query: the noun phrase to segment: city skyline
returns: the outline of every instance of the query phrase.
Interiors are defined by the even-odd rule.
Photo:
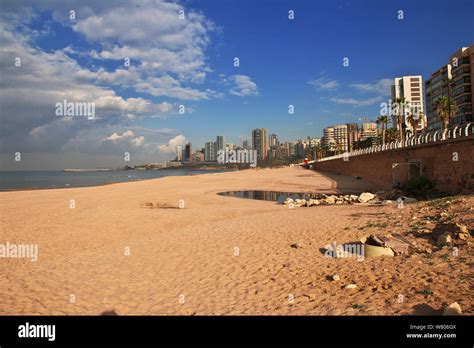
[[[2,67],[2,139],[0,143],[2,169],[25,169],[120,166],[125,152],[131,153],[131,163],[156,162],[174,157],[177,148],[189,142],[201,148],[217,134],[224,134],[229,143],[239,144],[249,139],[252,128],[264,127],[286,140],[322,136],[326,126],[358,122],[361,116],[374,120],[380,114],[380,103],[390,99],[390,87],[395,77],[418,75],[425,81],[463,46],[469,46],[473,40],[469,27],[469,11],[462,11],[472,3],[461,0],[446,3],[439,1],[367,2],[362,10],[354,1],[322,2],[263,1],[256,4],[250,1],[222,3],[214,0],[181,2],[149,1],[136,6],[133,2],[105,2],[98,4],[92,1],[37,4],[28,0],[17,2],[1,2]],[[55,113],[55,104],[63,101],[95,103],[97,119],[81,117],[58,117]],[[455,27],[432,26],[435,20],[457,23]],[[26,161],[15,163],[12,155],[17,152],[23,153]],[[246,26],[241,25],[241,17],[246,17]]]

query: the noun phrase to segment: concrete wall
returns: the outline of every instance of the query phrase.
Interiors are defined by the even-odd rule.
[[[411,161],[420,161],[422,174],[436,182],[438,191],[448,193],[474,193],[474,135],[471,136],[425,144],[405,148],[349,157],[349,161],[344,161],[343,158],[314,163],[313,169],[319,171],[352,176],[358,176],[382,189],[391,189],[394,182],[399,182],[408,166],[405,164]],[[456,152],[459,160],[453,161]],[[392,168],[395,163],[406,163],[398,165]],[[412,165],[413,170],[417,167]]]

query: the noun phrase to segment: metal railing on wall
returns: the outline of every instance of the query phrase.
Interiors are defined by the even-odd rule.
[[[466,137],[474,134],[474,123],[469,123],[464,126],[457,126],[451,129],[439,130],[422,135],[413,136],[409,137],[403,141],[395,141],[381,145],[376,145],[367,148],[355,150],[349,152],[322,158],[309,163],[320,162],[347,157],[369,154],[403,148],[407,148],[423,144],[427,144],[445,141],[449,139],[454,139],[462,137]]]

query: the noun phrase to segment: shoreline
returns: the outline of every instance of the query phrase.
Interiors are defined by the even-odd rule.
[[[133,182],[150,180],[159,179],[171,176],[190,176],[199,175],[210,174],[210,171],[215,171],[218,169],[200,170],[190,170],[185,169],[180,171],[182,171],[186,171],[203,172],[201,173],[190,174],[184,175],[168,175],[159,177],[143,178],[128,181],[108,182],[101,183],[97,184],[89,184],[77,186],[45,187],[36,187],[12,188],[8,188],[4,189],[0,188],[0,192],[6,192],[27,191],[50,190],[66,189],[77,188],[82,188],[102,186],[125,183],[129,183]],[[78,173],[85,173],[83,172],[67,172],[63,170],[53,170],[52,172]],[[36,172],[34,171],[18,171],[21,172]],[[104,171],[90,171],[93,172],[106,172]],[[221,172],[227,172],[226,170]],[[180,170],[178,169],[172,169],[175,170]],[[106,171],[109,172],[114,172],[112,171]],[[120,171],[125,171],[124,169]],[[7,170],[3,172],[8,172]],[[12,172],[17,172],[16,170]]]

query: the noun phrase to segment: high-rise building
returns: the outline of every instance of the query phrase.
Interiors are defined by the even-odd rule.
[[[300,140],[296,142],[295,147],[296,156],[301,157],[305,157],[307,145],[308,145],[307,143]]]
[[[323,137],[321,142],[323,146],[328,148],[331,151],[336,151],[343,152],[348,151],[348,129],[347,125],[335,125],[328,127],[324,128],[323,133]]]
[[[443,66],[432,74],[425,84],[426,98],[426,112],[428,128],[428,132],[436,129],[440,129],[442,126],[441,122],[438,118],[436,111],[436,102],[439,98],[443,96],[450,97],[451,94],[450,91],[449,83],[452,77],[451,72],[451,66],[452,65],[448,64]]]
[[[391,95],[393,104],[398,99],[404,99],[406,104],[403,108],[404,116],[404,124],[406,125],[406,129],[413,133],[413,130],[408,118],[410,114],[416,117],[420,117],[417,128],[417,130],[421,130],[426,127],[426,120],[424,114],[424,107],[423,86],[422,75],[418,75],[416,76],[404,76],[395,78],[392,87]],[[398,112],[397,114],[392,116],[392,123],[398,127],[397,116],[398,118]],[[401,108],[399,106],[399,112],[402,112]]]
[[[277,146],[275,150],[275,158],[280,159],[284,159],[289,157],[289,149],[288,144],[282,144],[278,146]]]
[[[180,145],[179,144],[176,148],[176,161],[182,161],[182,146]]]
[[[452,78],[450,82],[450,88],[452,92],[451,96],[455,101],[457,108],[456,114],[451,123],[453,125],[465,124],[474,120],[473,113],[474,87],[473,89],[474,75],[474,45],[470,45],[469,47],[463,47],[452,55],[450,59]]]
[[[249,149],[249,147],[248,140],[243,140],[243,149]]]
[[[196,162],[203,161],[205,157],[203,153],[199,151],[196,151],[193,155],[192,153],[192,158],[191,156],[192,161]]]
[[[189,161],[191,160],[192,148],[192,147],[191,143],[187,143],[185,146],[184,154],[185,152],[184,159],[185,161]]]
[[[217,160],[216,155],[216,149],[215,151],[216,142],[206,142],[205,145],[205,150],[204,157],[205,161],[215,161]]]
[[[217,136],[216,139],[216,149],[217,151],[222,150],[226,149],[225,148],[224,140],[224,136]]]
[[[363,123],[361,129],[361,138],[363,139],[372,138],[376,138],[378,135],[378,131],[377,124],[373,122],[369,122],[371,123]]]
[[[269,138],[269,145],[270,147],[275,146],[276,146],[280,143],[278,143],[278,138],[276,134],[271,134]]]
[[[474,81],[474,44],[467,47],[463,47],[451,56],[448,63],[434,72],[426,82],[425,86],[426,94],[426,111],[428,127],[429,131],[437,130],[442,128],[442,123],[437,114],[437,100],[443,96],[447,97],[455,102],[457,107],[455,116],[450,121],[450,126],[465,124],[474,120],[473,111],[474,90],[472,81]]]
[[[287,143],[288,149],[288,155],[289,157],[293,157],[296,156],[296,146],[295,142],[289,142]]]
[[[263,159],[267,158],[268,154],[268,143],[267,130],[264,128],[260,128],[258,129],[254,129],[252,132],[252,148],[257,151],[257,158],[259,159]]]

